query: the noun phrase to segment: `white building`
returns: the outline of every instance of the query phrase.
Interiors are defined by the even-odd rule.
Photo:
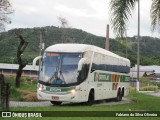
[[[160,66],[154,65],[150,65],[152,66],[140,66],[139,73],[139,77],[141,78],[145,73],[149,75],[150,74],[154,74],[152,73],[159,74],[160,72]],[[136,79],[137,77],[137,65],[134,66],[136,67],[131,68],[130,75],[131,78]]]
[[[0,63],[0,73],[6,75],[11,76],[15,76],[19,66],[18,64],[12,64]],[[40,66],[36,66],[34,69],[32,65],[25,65],[27,66],[23,68],[22,76],[23,76],[38,77],[39,67]]]

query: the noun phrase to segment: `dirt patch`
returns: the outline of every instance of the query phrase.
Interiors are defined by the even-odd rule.
[[[32,102],[38,101],[37,97],[37,93],[33,91],[25,90],[18,90],[22,95],[25,101]]]

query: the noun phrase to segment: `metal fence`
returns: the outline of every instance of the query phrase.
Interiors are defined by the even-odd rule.
[[[0,74],[0,109],[3,110],[8,111],[9,109],[9,101],[10,87],[9,83],[7,83],[6,84],[5,79],[3,74]]]

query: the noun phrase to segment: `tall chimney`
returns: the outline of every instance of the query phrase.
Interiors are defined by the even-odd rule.
[[[107,24],[106,33],[106,38],[105,49],[108,50],[109,50],[109,24]]]

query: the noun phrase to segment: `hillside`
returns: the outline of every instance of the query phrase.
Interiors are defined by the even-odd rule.
[[[78,29],[70,28],[66,28],[64,29],[52,26],[48,26],[46,27],[40,28],[36,28],[16,29],[10,30],[6,32],[1,33],[0,38],[0,62],[7,63],[16,63],[16,53],[17,47],[19,43],[19,39],[17,38],[15,34],[15,30],[19,30],[25,39],[29,42],[28,46],[25,51],[23,58],[31,64],[34,57],[39,55],[39,42],[40,30],[45,28],[45,32],[43,32],[43,39],[45,42],[45,48],[51,45],[64,42],[67,43],[79,43],[90,44],[98,46],[104,48],[105,39],[104,37],[96,36],[94,35]],[[141,58],[140,60],[142,65],[154,65],[152,64],[160,65],[160,39],[144,36],[141,39],[140,44]],[[126,55],[126,42],[121,40],[110,39],[110,51],[125,57]],[[132,63],[136,63],[136,37],[128,37],[127,40],[127,56],[131,61]]]

